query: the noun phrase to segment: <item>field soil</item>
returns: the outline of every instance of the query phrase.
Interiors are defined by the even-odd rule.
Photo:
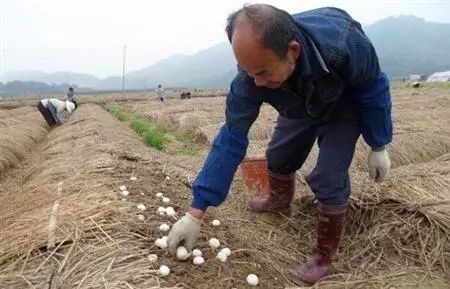
[[[171,288],[251,288],[246,282],[246,275],[253,273],[259,276],[260,282],[257,288],[310,288],[289,274],[288,269],[306,260],[314,243],[317,204],[303,178],[314,166],[319,151],[316,145],[297,176],[297,188],[291,215],[257,214],[248,211],[247,203],[252,194],[243,185],[239,171],[235,177],[228,199],[222,206],[208,210],[197,245],[203,252],[206,262],[201,266],[192,265],[192,260],[180,262],[154,245],[155,240],[167,234],[159,231],[161,223],[172,224],[183,215],[191,202],[191,183],[201,168],[211,143],[224,120],[224,93],[203,91],[193,99],[180,100],[175,92],[163,105],[148,95],[129,95],[125,98],[99,95],[81,97],[81,105],[62,126],[49,130],[32,101],[0,105],[0,288],[122,288],[126,289]],[[399,85],[393,88],[394,140],[390,149],[392,168],[389,180],[375,185],[367,176],[366,160],[369,150],[363,140],[359,141],[351,169],[352,193],[344,236],[335,263],[334,275],[317,284],[313,288],[450,288],[450,90],[441,88],[406,88]],[[104,108],[114,108],[164,128],[169,140],[162,151],[145,144],[139,135]],[[249,133],[250,144],[247,157],[262,157],[274,128],[277,114],[271,107],[264,105],[257,121]],[[216,259],[217,250],[209,248],[208,241],[213,236],[232,252],[227,262],[223,263]],[[157,215],[156,211],[163,203],[156,193],[164,193],[177,213],[175,218]],[[192,146],[196,153],[172,152],[179,145]],[[171,268],[170,276],[163,277],[157,273],[161,264]],[[213,218],[223,222],[218,228],[211,225]],[[121,194],[120,186],[127,186],[128,197]],[[154,263],[147,257],[156,253],[159,259]],[[137,209],[142,203],[144,210]]]

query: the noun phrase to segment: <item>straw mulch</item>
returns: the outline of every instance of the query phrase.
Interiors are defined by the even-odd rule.
[[[47,125],[44,119],[36,108],[30,107],[23,107],[10,110],[0,110],[0,175],[8,168],[12,166],[16,166],[33,147],[35,144],[43,139],[47,133]]]
[[[119,200],[117,193],[119,184],[126,184],[134,170],[134,163],[138,161],[150,165],[150,159],[146,157],[145,148],[133,133],[97,106],[84,105],[76,111],[69,122],[51,131],[47,140],[40,145],[41,154],[30,160],[26,167],[20,167],[10,172],[2,181],[0,192],[0,288],[104,288],[108,285],[112,288],[129,288],[127,284],[134,284],[137,279],[143,288],[150,288],[159,284],[155,274],[146,259],[150,242],[144,234],[135,231],[138,227],[133,205]],[[56,201],[60,202],[56,225],[54,229],[56,249],[47,249],[49,234],[49,221],[52,210],[52,203]],[[62,193],[57,193],[57,182],[63,182]],[[151,193],[153,188],[146,188],[141,193]]]
[[[165,250],[156,249],[152,243],[159,235],[158,226],[163,222],[171,223],[175,221],[156,216],[155,211],[163,203],[154,197],[155,192],[164,192],[180,216],[190,203],[190,184],[205,156],[195,158],[168,156],[145,147],[132,131],[96,106],[86,105],[77,110],[68,123],[50,133],[47,141],[40,145],[41,154],[28,161],[28,165],[9,171],[0,188],[0,284],[7,288],[247,288],[246,275],[255,272],[260,278],[259,288],[306,288],[306,284],[293,279],[286,269],[305,261],[315,240],[314,228],[317,203],[300,176],[291,216],[249,213],[247,202],[251,195],[242,185],[239,175],[235,180],[228,199],[221,208],[211,208],[206,216],[197,245],[205,254],[206,264],[201,267],[173,260]],[[355,161],[352,168],[352,197],[342,244],[335,263],[335,274],[314,287],[319,288],[448,288],[450,272],[450,153],[444,143],[448,134],[442,129],[440,136],[424,135],[416,145],[407,138],[398,140],[397,149],[392,148],[391,155],[397,164],[387,181],[381,184],[373,184],[368,178],[364,168]],[[55,237],[55,249],[47,250],[49,220],[52,210],[52,204],[57,198],[60,204]],[[216,250],[209,248],[206,241],[214,236],[233,251],[228,262],[224,264],[215,259]],[[129,187],[130,195],[127,201],[121,201],[116,188],[123,183]],[[167,278],[160,278],[155,271],[161,264],[168,265],[173,271]],[[138,203],[143,203],[149,208],[143,212],[146,219],[143,223],[136,218]],[[367,151],[359,145],[356,159],[365,160]],[[155,252],[159,257],[157,264],[151,264],[146,257]],[[211,219],[219,218],[223,224],[217,228],[210,225]],[[262,150],[264,140],[256,140],[254,148]],[[308,164],[312,167],[317,151],[315,147]],[[59,181],[64,181],[61,196],[56,190]],[[138,177],[138,182],[127,181],[132,174]],[[423,146],[426,138],[435,139]],[[435,148],[433,143],[441,143]]]
[[[395,107],[397,114],[394,141],[390,149],[393,170],[388,180],[380,185],[371,183],[366,172],[368,148],[360,139],[352,168],[353,195],[348,218],[347,232],[336,267],[336,275],[320,284],[319,288],[448,288],[450,272],[450,177],[449,170],[450,136],[447,125],[436,126],[438,119],[441,124],[448,123],[449,102],[440,97],[429,100],[427,104],[434,101],[441,105],[419,105],[430,110],[413,117],[415,109],[410,109],[416,98],[424,99],[419,95],[402,103],[404,96],[400,95],[398,99],[405,107]],[[255,215],[248,212],[247,201],[250,196],[237,179],[227,204],[212,212],[228,222],[228,228],[221,236],[231,247],[242,246],[233,256],[242,257],[255,268],[264,268],[265,288],[280,288],[291,285],[293,281],[285,270],[288,265],[302,262],[309,252],[310,245],[314,242],[315,204],[311,193],[306,186],[300,186],[301,197],[295,203],[294,215],[288,218],[270,215]],[[255,140],[250,142],[248,156],[264,156],[266,140]],[[309,158],[300,172],[305,175],[314,167],[319,148],[315,145]],[[208,127],[208,140],[212,139],[218,126],[213,124]],[[217,288],[227,288],[231,283],[223,278]],[[409,118],[405,123],[401,117]],[[417,132],[412,127],[421,128]]]
[[[320,284],[320,288],[448,288],[450,264],[450,160],[447,154],[439,160],[415,166],[403,167],[393,170],[390,180],[378,186],[369,181],[365,173],[358,174],[354,177],[351,207],[348,213],[346,230],[336,265],[336,274]],[[270,215],[256,215],[248,212],[247,207],[248,193],[243,194],[238,182],[233,190],[233,194],[225,208],[218,213],[221,219],[227,220],[229,227],[234,229],[224,232],[222,237],[243,247],[238,252],[246,257],[251,264],[259,264],[264,268],[265,280],[280,279],[280,275],[292,282],[285,268],[305,261],[314,241],[314,229],[316,204],[308,187],[300,185],[298,189],[299,195],[294,203],[293,214],[289,217]],[[282,288],[275,281],[272,288]],[[300,287],[305,284],[297,283]]]
[[[450,132],[446,132],[438,134],[434,133],[427,133],[421,132],[417,133],[399,134],[395,133],[393,137],[393,141],[389,148],[392,166],[394,168],[411,164],[418,163],[427,162],[439,157],[446,153],[450,152]],[[364,170],[367,166],[367,156],[370,149],[360,138],[354,160],[354,166],[359,170]]]

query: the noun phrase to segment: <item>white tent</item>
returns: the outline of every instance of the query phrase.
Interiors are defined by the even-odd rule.
[[[434,73],[428,77],[427,82],[439,82],[450,81],[450,71],[447,71],[443,72],[438,72]]]
[[[410,81],[419,81],[423,80],[421,75],[410,75],[409,78]]]

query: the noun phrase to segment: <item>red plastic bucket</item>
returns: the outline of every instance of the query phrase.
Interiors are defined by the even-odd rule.
[[[250,190],[258,194],[267,194],[269,188],[268,175],[267,160],[263,158],[251,158],[249,159],[244,159],[240,165],[240,170],[241,170],[245,186]]]

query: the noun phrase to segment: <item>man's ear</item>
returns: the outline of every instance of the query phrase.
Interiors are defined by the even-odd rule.
[[[297,60],[300,54],[301,48],[300,43],[295,40],[292,40],[288,45],[288,54],[289,54],[294,58],[292,59]]]

